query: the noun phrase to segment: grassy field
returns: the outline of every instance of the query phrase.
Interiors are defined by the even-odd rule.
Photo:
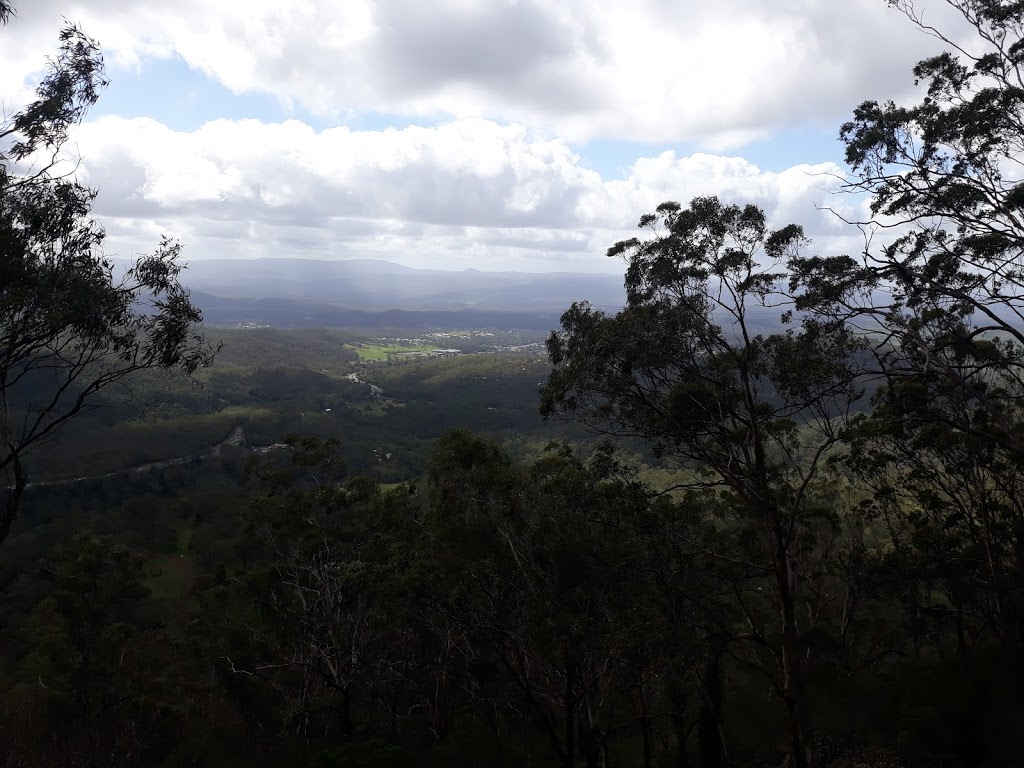
[[[370,361],[382,361],[387,359],[391,356],[414,352],[427,352],[434,348],[430,346],[419,346],[413,345],[405,346],[383,345],[358,342],[352,342],[344,344],[345,348],[354,350],[361,360]]]

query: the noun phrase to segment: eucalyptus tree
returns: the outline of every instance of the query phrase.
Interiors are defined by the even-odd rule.
[[[921,96],[908,105],[870,100],[860,104],[839,132],[851,172],[844,189],[870,199],[870,216],[859,224],[873,235],[859,257],[805,258],[794,263],[793,287],[801,292],[800,305],[849,324],[870,337],[883,386],[877,391],[874,413],[849,433],[853,450],[849,466],[874,490],[873,508],[889,520],[893,547],[916,565],[914,608],[954,616],[956,644],[965,660],[973,642],[992,639],[1016,648],[1021,641],[1020,483],[1024,448],[1024,217],[1024,3],[999,0],[944,0],[960,27],[943,29],[930,23],[921,2],[889,0],[918,29],[936,39],[946,50],[916,63],[912,74]]]
[[[913,69],[914,82],[924,90],[916,103],[864,101],[839,131],[851,173],[843,189],[870,199],[870,217],[857,223],[871,234],[861,255],[804,259],[796,268],[795,282],[803,285],[806,305],[857,325],[875,338],[880,369],[890,380],[935,374],[960,387],[985,411],[988,437],[1024,459],[1020,417],[1012,405],[1024,392],[1024,217],[1024,4],[999,0],[943,0],[973,36],[932,26],[920,4],[910,0],[888,0],[889,4],[948,50],[918,62]],[[937,412],[932,417],[952,428],[977,432],[971,421],[949,422],[948,415]]]
[[[788,262],[797,257],[806,240],[796,224],[770,231],[763,211],[754,206],[723,205],[716,197],[695,198],[688,208],[666,202],[639,221],[651,235],[616,243],[608,255],[625,257],[627,305],[614,317],[577,302],[561,317],[561,326],[546,342],[553,370],[541,393],[543,414],[573,416],[601,431],[644,438],[662,456],[678,459],[694,474],[693,486],[720,489],[749,526],[756,543],[755,564],[771,585],[771,606],[777,618],[776,633],[748,612],[749,640],[767,650],[778,664],[774,680],[787,712],[787,746],[794,767],[813,765],[810,718],[804,690],[806,649],[803,639],[810,612],[801,610],[808,595],[801,554],[813,544],[814,484],[831,448],[841,440],[841,425],[860,395],[855,364],[861,343],[843,323],[807,317],[785,332],[758,333],[758,324],[792,312],[792,300],[783,292]]]
[[[440,438],[430,467],[431,501],[428,530],[439,550],[437,560],[446,565],[439,595],[449,604],[437,604],[438,615],[458,618],[462,646],[478,671],[494,666],[487,685],[478,673],[476,685],[494,697],[491,706],[510,699],[525,721],[534,725],[561,766],[576,766],[580,755],[593,768],[606,765],[614,718],[623,716],[607,703],[623,696],[622,663],[629,650],[644,640],[649,625],[636,581],[622,578],[617,566],[631,540],[609,535],[609,509],[628,510],[646,505],[646,497],[634,486],[612,482],[575,459],[567,449],[551,450],[527,468],[515,465],[498,445],[460,430]],[[506,691],[493,685],[497,677],[506,680]]]
[[[93,404],[97,393],[124,382],[138,370],[180,368],[189,374],[211,362],[214,352],[198,332],[202,317],[179,280],[181,246],[164,237],[153,254],[138,258],[122,276],[115,276],[114,263],[103,255],[104,228],[90,215],[97,194],[60,169],[69,132],[85,115],[107,83],[99,45],[71,23],[60,32],[60,48],[29,105],[0,119],[0,496],[0,543],[8,536],[29,479],[25,455]],[[11,4],[0,2],[0,23],[7,23],[14,14]]]
[[[1016,652],[1024,641],[1024,468],[1015,453],[990,435],[986,408],[961,387],[936,373],[899,380],[879,392],[872,415],[858,419],[848,436],[851,450],[846,463],[871,491],[869,511],[883,521],[904,577],[903,585],[917,610],[909,618],[916,649],[923,619],[937,619],[943,636],[951,640],[965,666],[975,645],[996,643]],[[972,429],[950,428],[950,424],[972,424]]]

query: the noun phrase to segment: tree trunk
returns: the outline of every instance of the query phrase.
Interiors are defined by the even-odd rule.
[[[959,597],[959,589],[955,586],[953,590],[954,600],[954,609],[957,644],[957,651],[959,664],[961,673],[966,673],[968,669],[968,656],[969,652],[964,621],[963,603]]]
[[[15,455],[11,463],[11,468],[14,478],[14,485],[2,489],[4,505],[0,510],[0,544],[8,537],[13,523],[16,517],[22,496],[27,485],[28,478],[24,470],[19,457]],[[5,482],[1,477],[0,482]]]
[[[351,713],[351,696],[347,684],[342,691],[342,699],[340,716],[342,733],[346,740],[351,740],[353,735],[353,727]]]
[[[645,713],[642,717],[641,724],[643,743],[643,762],[644,768],[652,768],[653,762],[652,737],[651,717]]]
[[[606,768],[606,763],[604,758],[605,752],[602,746],[600,737],[590,719],[589,714],[585,714],[577,718],[580,735],[580,747],[584,757],[586,768]]]
[[[782,688],[787,717],[787,743],[790,768],[814,768],[815,764],[804,691],[802,650],[796,615],[793,576],[790,558],[780,530],[776,529],[775,572],[779,594],[783,628],[782,639]]]
[[[701,708],[698,729],[699,744],[701,759],[701,768],[721,768],[723,753],[722,732],[722,691],[723,685],[721,655],[717,652],[711,660],[703,676],[704,702]]]
[[[573,693],[575,685],[573,665],[567,661],[566,666],[566,679],[564,697],[565,731],[565,768],[573,768],[575,761],[575,745],[574,740],[576,724],[575,709],[573,699]]]
[[[679,681],[674,679],[669,686],[669,694],[673,709],[671,719],[677,742],[677,747],[674,764],[674,768],[689,768],[689,763],[687,747],[689,732],[686,726],[686,702],[684,694],[678,689]]]

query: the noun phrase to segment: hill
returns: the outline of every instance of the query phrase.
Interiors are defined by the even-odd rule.
[[[561,312],[574,301],[587,299],[597,307],[618,308],[624,304],[623,278],[615,275],[556,273],[483,272],[472,269],[461,271],[411,268],[385,261],[366,259],[335,261],[284,258],[243,260],[198,260],[191,263],[182,280],[193,291],[231,299],[272,299],[311,302],[363,310],[417,310],[494,309],[538,312]]]

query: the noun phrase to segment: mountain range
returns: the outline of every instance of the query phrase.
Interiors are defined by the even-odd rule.
[[[329,261],[292,258],[243,260],[210,259],[191,262],[181,274],[181,282],[189,289],[193,302],[203,311],[206,322],[215,325],[269,325],[275,327],[344,327],[358,329],[453,329],[476,328],[545,331],[557,327],[559,316],[575,301],[587,300],[594,306],[615,312],[625,304],[622,276],[596,274],[457,271],[412,268],[390,262],[368,259]],[[122,274],[130,262],[115,259],[115,271]]]
[[[367,259],[332,261],[284,258],[247,260],[199,260],[191,262],[181,279],[192,291],[229,299],[269,299],[313,302],[361,310],[440,310],[473,309],[562,313],[574,301],[587,300],[601,308],[620,308],[624,302],[623,277],[614,275],[562,273],[485,272],[472,269],[457,271],[412,268],[389,262]]]

